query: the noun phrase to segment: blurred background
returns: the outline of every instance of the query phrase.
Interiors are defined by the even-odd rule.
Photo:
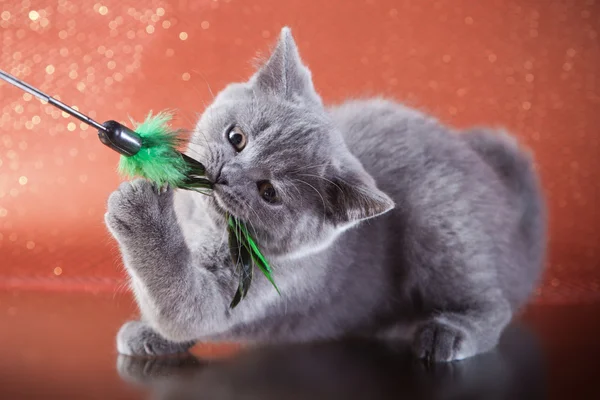
[[[268,52],[283,25],[291,25],[303,58],[312,70],[316,86],[326,103],[340,102],[348,98],[384,95],[431,113],[446,123],[460,128],[481,124],[506,127],[534,151],[547,195],[550,217],[550,243],[546,274],[535,301],[555,303],[588,302],[600,299],[600,213],[596,204],[599,193],[600,59],[600,8],[595,0],[451,0],[425,1],[359,0],[355,1],[269,0],[74,1],[8,0],[0,1],[1,68],[97,119],[140,120],[151,110],[175,109],[179,127],[190,129],[211,98],[229,82],[249,78],[256,54]],[[120,181],[115,171],[118,156],[98,142],[94,129],[0,81],[0,287],[80,291],[116,291],[125,280],[115,244],[103,225],[106,198]]]
[[[570,393],[597,386],[597,368],[587,368],[589,359],[597,364],[600,329],[600,213],[596,205],[600,184],[600,0],[111,0],[0,0],[0,68],[77,108],[98,120],[141,121],[150,110],[176,109],[176,125],[189,130],[215,94],[229,82],[247,79],[253,72],[253,59],[271,49],[282,26],[290,25],[304,60],[311,67],[316,87],[328,104],[351,98],[384,95],[420,109],[459,129],[479,124],[506,127],[534,152],[547,197],[550,219],[550,239],[546,272],[525,319],[536,328],[548,359],[550,394]],[[136,313],[116,246],[103,224],[106,199],[120,182],[116,172],[117,154],[102,145],[93,129],[7,84],[0,81],[0,381],[0,398],[48,398],[50,392],[58,398],[133,398],[116,373],[114,335],[121,324]],[[229,355],[234,347],[202,345],[194,351],[206,358]]]

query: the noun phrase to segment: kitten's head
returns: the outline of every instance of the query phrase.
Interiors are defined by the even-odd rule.
[[[273,255],[304,254],[327,246],[343,230],[364,219],[375,217],[394,208],[391,199],[377,188],[373,179],[346,147],[341,135],[327,114],[313,86],[310,72],[301,60],[290,30],[285,27],[270,58],[248,82],[231,84],[221,92],[203,114],[196,128],[189,150],[207,166],[207,175],[215,184],[213,205],[247,222],[264,250]]]

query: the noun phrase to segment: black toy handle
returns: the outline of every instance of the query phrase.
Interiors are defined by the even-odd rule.
[[[121,124],[115,121],[111,120],[103,123],[104,130],[98,130],[98,136],[101,142],[110,148],[125,156],[132,156],[139,152],[142,146],[142,141],[139,135],[132,130]]]

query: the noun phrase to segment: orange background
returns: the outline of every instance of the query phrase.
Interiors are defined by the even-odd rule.
[[[376,0],[282,0],[74,1],[5,0],[0,2],[0,68],[55,96],[99,120],[141,120],[149,110],[177,109],[179,126],[189,129],[214,94],[229,82],[247,79],[253,70],[252,62],[258,51],[266,53],[283,25],[291,26],[304,60],[311,67],[316,86],[326,102],[339,102],[347,98],[380,95],[391,97],[429,112],[457,128],[480,124],[506,126],[534,151],[547,195],[550,214],[550,242],[547,273],[536,300],[547,303],[574,303],[600,300],[600,215],[594,201],[598,196],[600,104],[600,6],[593,0],[485,0],[406,1]],[[106,197],[120,182],[115,170],[118,156],[99,142],[94,130],[0,81],[0,288],[101,291],[118,291],[125,286],[117,250],[103,224]]]

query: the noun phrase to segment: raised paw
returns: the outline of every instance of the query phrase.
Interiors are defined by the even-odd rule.
[[[117,349],[120,354],[131,356],[157,356],[171,354],[183,353],[193,346],[194,342],[175,343],[163,338],[157,333],[146,323],[139,321],[130,321],[123,325],[117,335]]]
[[[446,362],[464,359],[474,354],[473,347],[468,333],[459,328],[437,321],[430,321],[421,326],[416,332],[413,343],[413,351],[417,357],[429,362]]]
[[[108,200],[108,209],[104,219],[109,229],[118,240],[141,233],[146,233],[161,227],[161,222],[172,217],[172,191],[167,188],[160,189],[146,180],[138,179],[133,181],[122,183],[116,191],[111,194]]]

